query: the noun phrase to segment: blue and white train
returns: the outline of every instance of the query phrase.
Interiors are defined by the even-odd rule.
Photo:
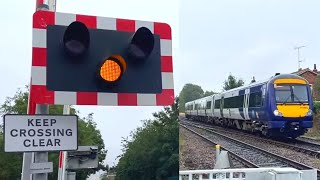
[[[313,109],[311,88],[307,80],[297,75],[289,74],[278,74],[265,81],[253,83],[226,91],[189,102],[185,103],[185,114],[188,119],[199,121],[203,121],[253,132],[257,132],[270,137],[283,137],[296,138],[306,133],[308,129],[312,127],[312,107]]]

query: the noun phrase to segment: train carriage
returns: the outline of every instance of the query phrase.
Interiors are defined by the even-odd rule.
[[[267,136],[282,136],[295,138],[304,134],[307,130],[307,129],[312,127],[312,110],[313,106],[311,89],[307,81],[303,78],[299,76],[291,74],[278,74],[265,81],[258,82],[232,89],[221,93],[206,97],[186,103],[186,107],[190,104],[194,104],[195,106],[186,111],[186,117],[195,120],[203,120],[226,126],[232,127],[253,132],[259,132]]]

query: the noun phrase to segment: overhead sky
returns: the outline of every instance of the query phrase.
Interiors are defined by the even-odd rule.
[[[0,15],[1,29],[0,27],[1,40],[0,47],[1,51],[0,56],[0,80],[1,84],[0,93],[0,103],[2,104],[7,96],[13,96],[17,89],[29,84],[30,77],[32,48],[32,16],[35,10],[35,0],[24,0],[22,1],[5,1],[1,2],[0,11]],[[80,0],[74,1],[58,0],[56,11],[60,12],[81,14],[99,16],[139,20],[163,22],[167,23],[171,26],[173,35],[173,46],[174,66],[176,66],[178,61],[176,57],[178,46],[179,7],[178,0],[159,0],[155,1],[141,0],[129,1],[131,0],[119,0],[115,1],[107,0]],[[106,163],[112,165],[118,162],[115,157],[122,153],[121,148],[121,137],[128,137],[131,131],[142,125],[141,120],[152,118],[152,113],[164,109],[161,107],[112,107],[80,106],[73,106],[81,112],[80,116],[83,117],[92,112],[94,113],[93,117],[101,133],[108,151]]]
[[[318,22],[320,15],[320,1],[314,0],[308,0],[304,1],[298,0],[271,0],[267,1],[261,0],[199,0],[197,1],[185,0],[181,3],[180,10],[180,49],[178,70],[181,75],[177,81],[182,84],[189,82],[200,85],[205,90],[210,90],[221,91],[223,82],[231,72],[234,76],[243,78],[248,84],[254,75],[257,80],[266,79],[278,72],[281,73],[290,73],[298,70],[298,59],[297,52],[293,47],[305,45],[306,47],[300,49],[301,58],[306,60],[300,64],[302,68],[309,68],[313,69],[313,64],[317,63],[320,70],[320,25]]]

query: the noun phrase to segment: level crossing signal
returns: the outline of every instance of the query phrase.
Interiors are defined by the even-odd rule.
[[[158,105],[171,105],[174,100],[171,29],[169,25],[164,23],[141,21],[82,15],[42,11],[36,11],[33,17],[33,49],[31,94],[36,103],[44,104],[107,105],[127,105],[131,106]]]

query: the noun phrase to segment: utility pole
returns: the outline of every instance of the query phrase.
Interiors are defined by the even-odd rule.
[[[304,47],[307,47],[305,46],[297,46],[299,47],[294,47],[294,50],[297,50],[298,54],[298,71],[300,68],[300,63],[303,61],[301,60],[300,59],[300,49]]]

